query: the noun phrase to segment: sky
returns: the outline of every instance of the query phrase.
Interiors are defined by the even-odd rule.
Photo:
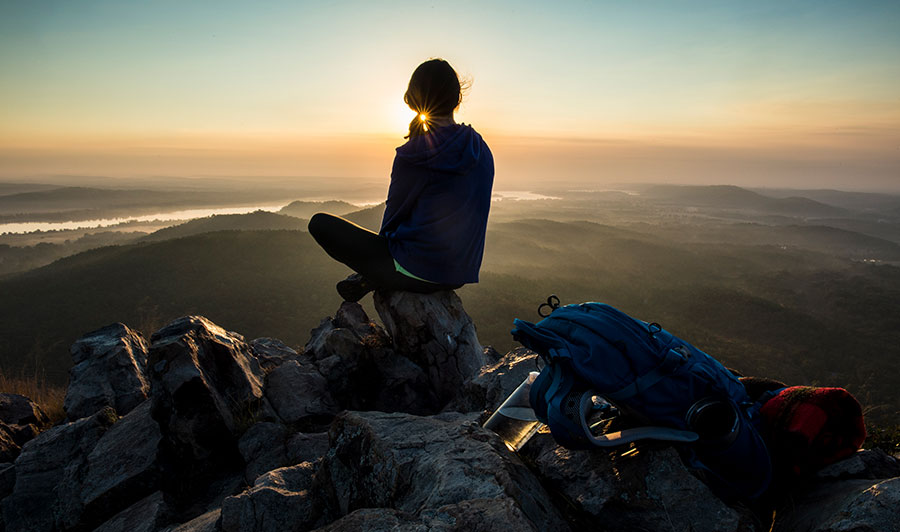
[[[412,113],[401,101],[412,70],[427,58],[445,57],[471,85],[457,118],[479,130],[494,152],[498,182],[509,189],[549,183],[590,184],[599,188],[627,182],[675,182],[900,191],[900,2],[763,1],[421,2],[387,1],[333,2],[271,1],[100,1],[0,0],[0,178],[39,179],[41,175],[370,177],[388,179],[394,148],[402,143]]]

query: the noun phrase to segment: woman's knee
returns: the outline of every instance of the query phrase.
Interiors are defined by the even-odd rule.
[[[333,220],[334,216],[327,213],[320,213],[313,214],[308,223],[308,231],[312,236],[318,240],[323,235],[327,232],[329,227],[333,226]]]

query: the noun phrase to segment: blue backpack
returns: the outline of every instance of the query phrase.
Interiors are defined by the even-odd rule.
[[[741,382],[719,362],[695,347],[664,330],[658,324],[639,321],[603,303],[588,303],[559,307],[559,300],[553,296],[542,307],[550,306],[551,313],[536,324],[516,319],[512,333],[515,339],[541,356],[546,364],[530,388],[530,402],[537,418],[548,425],[554,438],[560,445],[572,449],[616,446],[642,439],[677,441],[683,459],[689,467],[700,469],[704,478],[717,494],[725,499],[758,497],[768,488],[772,474],[771,462],[766,446],[757,429],[760,403],[751,401]],[[610,433],[598,433],[593,422],[603,410],[617,410],[646,425]]]

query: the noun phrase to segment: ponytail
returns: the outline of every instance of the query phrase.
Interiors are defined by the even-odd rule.
[[[421,120],[421,113],[417,113],[415,117],[410,121],[408,134],[404,138],[406,139],[424,134],[427,130],[427,126],[425,121]]]
[[[434,120],[432,116],[418,110],[416,116],[411,121],[409,125],[409,133],[403,138],[409,138],[425,134],[427,132],[433,129],[434,125]]]
[[[416,68],[411,77],[408,88],[404,96],[404,101],[416,114],[409,124],[409,133],[403,138],[410,138],[422,135],[431,130],[433,126],[433,117],[451,115],[461,102],[462,96],[462,88],[458,75],[448,62],[441,59],[433,59],[423,63]]]

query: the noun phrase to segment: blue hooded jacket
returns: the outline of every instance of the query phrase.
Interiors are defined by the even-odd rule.
[[[412,138],[396,151],[380,234],[388,239],[390,253],[400,265],[415,276],[438,283],[452,285],[478,282],[478,273],[481,266],[494,173],[493,157],[482,137],[468,124],[452,124]]]

